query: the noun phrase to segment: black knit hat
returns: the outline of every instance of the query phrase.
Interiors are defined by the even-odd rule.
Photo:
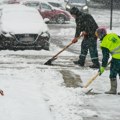
[[[72,15],[76,15],[80,12],[78,8],[76,7],[72,7],[70,10],[70,14]]]

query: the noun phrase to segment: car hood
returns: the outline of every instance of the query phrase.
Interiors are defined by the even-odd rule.
[[[5,22],[6,21],[3,22],[1,27],[4,32],[10,32],[14,34],[24,34],[22,33],[28,34],[32,34],[30,33],[35,34],[42,34],[40,33],[48,31],[48,28],[46,24],[43,24],[39,22],[40,23],[36,23],[26,22],[28,23],[20,22],[16,23],[12,22],[7,22],[9,21]]]
[[[82,6],[80,7],[87,5],[83,3],[73,3],[70,5],[75,6]]]

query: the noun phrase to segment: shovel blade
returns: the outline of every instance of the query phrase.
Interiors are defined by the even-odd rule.
[[[56,57],[50,59],[45,63],[43,64],[45,65],[52,65],[52,61],[56,60],[58,58]]]
[[[94,89],[90,88],[82,88],[82,92],[86,94],[88,94]]]
[[[53,60],[51,59],[48,60],[48,61],[43,64],[45,65],[51,65]]]

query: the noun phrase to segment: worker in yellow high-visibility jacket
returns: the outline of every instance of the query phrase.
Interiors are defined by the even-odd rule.
[[[110,54],[111,54],[112,58],[112,59],[110,67],[110,73],[109,77],[110,79],[111,87],[109,91],[105,92],[107,94],[117,94],[117,75],[119,75],[119,79],[120,77],[120,36],[118,36],[118,35],[114,33],[110,33],[108,34],[105,28],[99,28],[95,31],[97,32],[95,33],[98,38],[99,38],[101,42],[100,46],[102,50],[103,57],[102,60],[102,64],[99,70],[100,76],[104,71],[104,70],[107,65]],[[120,93],[120,92],[118,92],[119,95]]]

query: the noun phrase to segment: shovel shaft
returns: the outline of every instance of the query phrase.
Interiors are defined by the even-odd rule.
[[[54,59],[55,58],[66,49],[74,43],[71,42],[60,51],[55,55],[52,57]]]
[[[84,84],[84,88],[87,88],[95,79],[99,76],[99,72],[96,73],[98,74],[96,74],[90,79],[88,81],[86,84],[85,86]]]
[[[71,42],[60,51],[56,54],[50,59],[45,63],[43,64],[47,65],[51,65],[51,62],[55,60],[56,58],[57,60],[57,56],[70,46],[75,43]],[[76,39],[78,39],[83,35],[81,35]]]
[[[70,43],[66,46],[60,51],[50,59],[45,63],[43,64],[47,65],[51,65],[52,61],[56,60],[58,55],[61,53],[71,45],[74,44],[72,42]]]
[[[87,88],[96,78],[100,75],[99,71],[90,79],[89,79],[87,83],[86,84],[85,86],[84,84],[84,88]],[[110,64],[112,59],[108,62],[107,66]]]
[[[55,55],[51,58],[55,58],[66,49],[73,44],[75,43],[71,42],[60,51]],[[81,34],[78,38],[77,36],[77,40],[82,36]]]

